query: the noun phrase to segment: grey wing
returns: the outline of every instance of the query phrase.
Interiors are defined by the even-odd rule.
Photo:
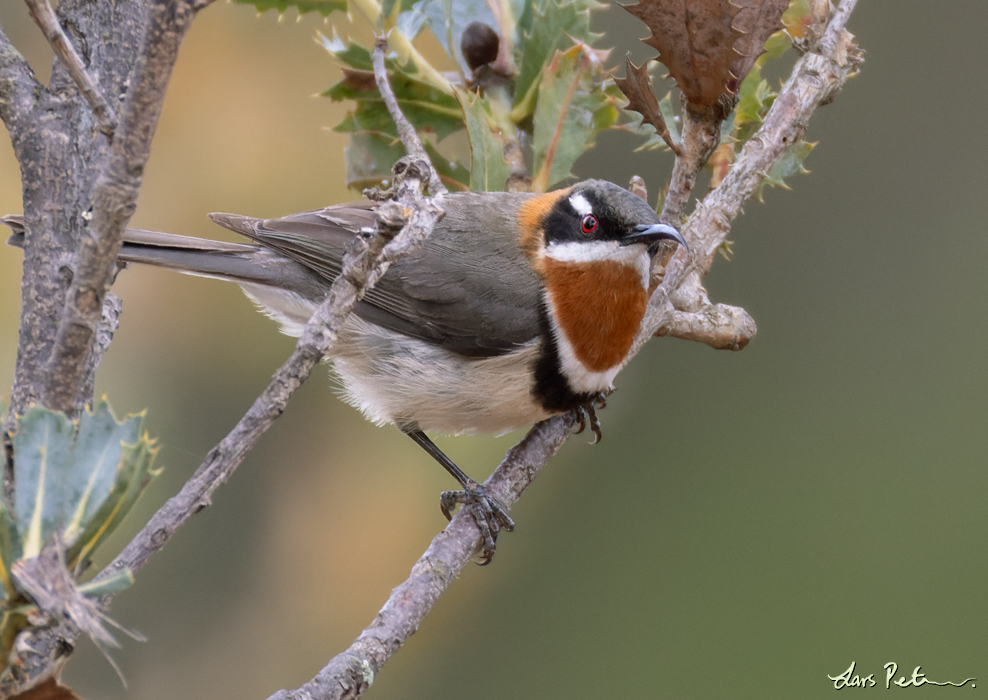
[[[517,245],[514,224],[503,211],[490,212],[482,230],[464,214],[472,208],[453,204],[430,238],[417,252],[396,262],[358,306],[355,313],[366,320],[404,334],[426,340],[468,357],[501,355],[537,337],[539,328],[540,284]],[[344,248],[361,227],[374,225],[373,203],[358,203],[270,220],[259,220],[231,215],[210,215],[213,220],[301,263],[331,283],[340,273]],[[446,198],[484,197],[478,194]]]

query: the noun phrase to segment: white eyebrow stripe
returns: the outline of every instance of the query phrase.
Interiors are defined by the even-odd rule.
[[[581,216],[586,216],[592,214],[592,207],[588,200],[580,193],[576,193],[569,197],[569,201],[574,210]]]

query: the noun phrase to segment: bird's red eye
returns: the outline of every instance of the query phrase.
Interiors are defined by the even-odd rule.
[[[586,214],[582,220],[582,232],[585,234],[592,234],[596,229],[598,225],[597,218],[591,214]]]

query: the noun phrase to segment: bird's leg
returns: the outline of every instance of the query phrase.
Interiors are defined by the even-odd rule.
[[[483,538],[480,564],[484,565],[490,562],[495,550],[497,536],[501,530],[513,531],[515,525],[503,506],[492,497],[488,496],[483,485],[470,478],[419,429],[403,429],[404,432],[430,454],[462,487],[462,491],[446,491],[441,494],[441,510],[449,521],[452,517],[452,511],[456,505],[472,505],[477,506],[473,514]]]
[[[596,439],[590,444],[595,444],[599,443],[602,437],[601,424],[599,418],[596,413],[597,409],[602,409],[606,407],[606,397],[611,392],[598,392],[592,396],[589,400],[573,409],[579,424],[574,433],[578,434],[583,432],[589,424],[590,429]]]

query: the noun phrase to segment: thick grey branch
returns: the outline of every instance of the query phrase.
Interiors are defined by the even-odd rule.
[[[55,345],[47,365],[48,380],[42,399],[49,408],[72,414],[89,399],[80,393],[101,314],[103,301],[116,270],[116,258],[123,230],[133,213],[168,81],[182,40],[195,15],[194,3],[185,0],[162,0],[151,6],[142,51],[131,79],[113,145],[93,189],[90,225],[78,251],[78,261],[59,324]]]
[[[408,156],[429,162],[429,158],[414,128],[401,111],[398,104],[392,88],[388,80],[385,65],[385,51],[389,49],[386,37],[382,36],[376,38],[372,59],[376,83],[389,112],[396,126],[398,134]],[[430,168],[431,174],[428,190],[434,194],[445,194],[447,191],[435,170]]]
[[[112,136],[116,121],[116,116],[112,108],[103,97],[95,82],[90,75],[81,57],[59,22],[57,17],[48,0],[26,0],[29,11],[48,41],[52,48],[75,82],[80,92],[88,102],[96,118],[99,129],[108,136]]]
[[[37,102],[37,95],[44,89],[36,79],[28,63],[12,44],[0,27],[0,117],[16,142],[19,133],[33,124],[32,116]]]

